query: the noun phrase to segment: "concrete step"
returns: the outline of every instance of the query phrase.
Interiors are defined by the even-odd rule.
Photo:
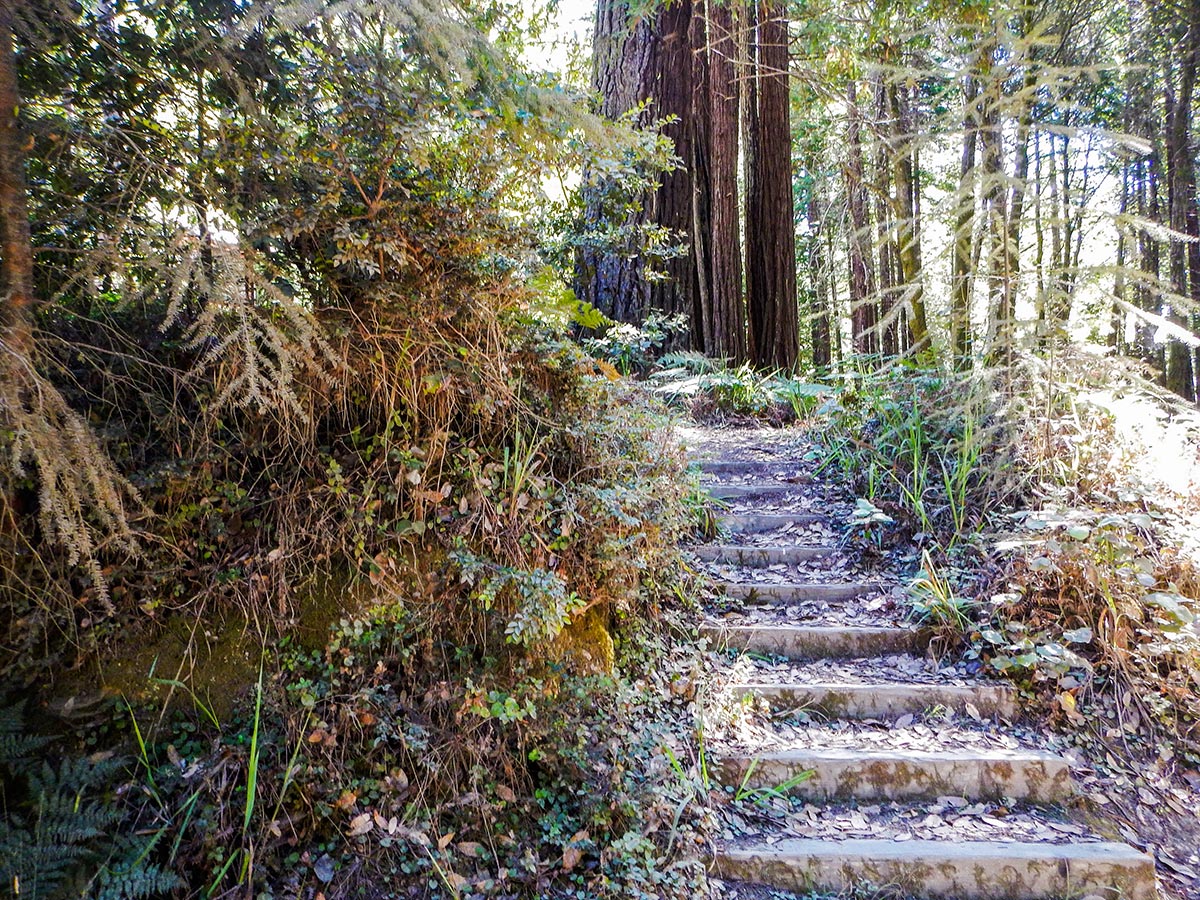
[[[711,484],[704,486],[711,497],[717,500],[734,500],[752,498],[765,498],[787,496],[798,496],[802,494],[803,486],[798,484],[774,482],[776,483],[725,484]]]
[[[733,649],[800,660],[862,658],[920,652],[928,645],[929,633],[901,626],[808,626],[774,625],[728,626],[714,624],[701,626],[701,636],[708,638],[717,649]]]
[[[832,527],[837,527],[837,523],[826,516],[812,513],[755,513],[751,514],[732,514],[718,516],[719,523],[733,534],[751,534],[775,531],[790,525],[801,527],[816,524],[826,524]]]
[[[1039,803],[1062,802],[1071,796],[1072,786],[1069,765],[1064,758],[1043,751],[985,749],[930,752],[899,749],[877,750],[855,749],[801,749],[761,754],[756,757],[729,757],[721,760],[721,780],[726,784],[756,788],[780,786],[808,771],[811,776],[788,790],[790,794],[813,800],[853,799],[889,801],[958,796],[973,800],[996,800],[1007,798]]]
[[[1157,895],[1153,858],[1125,844],[1104,842],[1069,844],[1002,842],[964,842],[868,840],[825,841],[806,839],[784,839],[777,843],[736,846],[719,851],[714,866],[721,877],[768,885],[773,888],[801,893],[840,893],[855,891],[866,885],[883,886],[919,897],[965,900],[1045,900],[1092,895],[1129,900],[1152,900]]]
[[[881,684],[843,682],[800,684],[747,683],[731,686],[736,697],[751,696],[765,701],[775,711],[803,710],[820,712],[832,718],[854,719],[867,718],[894,719],[909,714],[917,716],[940,705],[961,713],[969,702],[981,716],[1013,719],[1017,712],[1015,692],[1010,686],[999,684],[975,684],[967,686],[944,684],[887,683]]]
[[[757,459],[751,460],[729,459],[701,459],[692,461],[698,464],[702,473],[715,476],[728,475],[735,476],[758,475],[771,475],[781,473],[797,473],[802,468],[796,462],[787,458],[777,459]]]
[[[848,600],[878,592],[880,586],[867,583],[852,582],[840,583],[762,583],[726,582],[719,584],[719,588],[726,596],[749,603],[780,603],[785,604],[818,601],[834,602]]]
[[[733,564],[751,567],[764,567],[777,564],[791,564],[821,559],[837,553],[839,548],[831,546],[794,546],[788,545],[756,547],[732,545],[709,544],[696,547],[692,551],[701,560],[707,562]]]

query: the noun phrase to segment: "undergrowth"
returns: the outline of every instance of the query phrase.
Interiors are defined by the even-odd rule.
[[[1197,416],[1128,364],[1079,352],[1059,355],[1052,363],[1026,358],[1009,370],[963,375],[899,367],[854,378],[823,409],[829,415],[817,433],[827,465],[846,474],[859,496],[860,535],[878,550],[923,546],[909,590],[913,618],[936,631],[938,652],[960,654],[1016,681],[1058,726],[1088,733],[1101,741],[1174,747],[1182,760],[1200,761],[1200,635],[1195,626],[1200,593],[1189,521],[1194,512]]]
[[[398,9],[384,7],[379,20],[333,9],[329,23],[289,32],[286,20],[247,28],[270,54],[262,70],[230,65],[230,73],[269,81],[277,63],[294,92],[267,117],[225,113],[194,179],[237,240],[219,241],[186,218],[119,247],[118,259],[81,254],[85,271],[38,270],[47,287],[37,376],[53,386],[91,442],[69,446],[72,471],[39,462],[19,424],[0,430],[0,693],[27,694],[51,769],[16,773],[3,812],[6,841],[39,823],[36,798],[83,777],[82,761],[109,754],[91,833],[57,846],[73,868],[45,896],[68,896],[130,850],[180,896],[433,897],[691,897],[704,874],[693,859],[697,812],[662,806],[673,777],[664,749],[694,743],[694,722],[665,679],[677,661],[665,636],[693,593],[675,546],[696,523],[697,495],[660,403],[568,335],[590,318],[548,267],[532,198],[547,166],[649,166],[665,153],[652,130],[636,133],[599,121],[558,88],[515,74],[509,49],[478,45],[460,59],[428,58]],[[30,853],[13,857],[21,884],[50,884],[50,862]],[[37,182],[34,220],[59,221]],[[46,479],[80,501],[62,508]]]

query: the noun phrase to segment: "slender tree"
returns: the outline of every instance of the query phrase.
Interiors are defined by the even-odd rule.
[[[973,341],[971,319],[972,277],[972,245],[976,200],[976,181],[975,174],[978,131],[976,126],[978,90],[975,78],[968,72],[963,78],[963,131],[954,225],[950,307],[951,347],[956,368],[962,369],[970,366]]]
[[[873,261],[873,245],[866,186],[864,180],[864,168],[862,142],[862,117],[857,98],[857,79],[851,76],[847,89],[847,158],[844,173],[849,222],[848,247],[849,277],[849,297],[851,316],[851,330],[854,350],[856,354],[877,355],[879,351],[879,341],[875,292],[875,275]]]

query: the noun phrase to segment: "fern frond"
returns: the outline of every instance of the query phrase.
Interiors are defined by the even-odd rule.
[[[182,885],[181,879],[174,873],[156,864],[140,864],[124,871],[107,868],[101,872],[92,895],[97,900],[140,900],[151,897],[165,895]]]
[[[24,763],[37,758],[37,752],[50,741],[46,736],[28,734],[25,730],[24,713],[24,702],[9,706],[0,706],[0,768],[10,768],[20,763]]]

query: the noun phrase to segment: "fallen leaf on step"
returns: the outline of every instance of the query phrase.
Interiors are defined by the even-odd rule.
[[[1173,871],[1188,878],[1196,879],[1200,875],[1195,868],[1176,862],[1168,857],[1160,854],[1159,858],[1159,862]]]

